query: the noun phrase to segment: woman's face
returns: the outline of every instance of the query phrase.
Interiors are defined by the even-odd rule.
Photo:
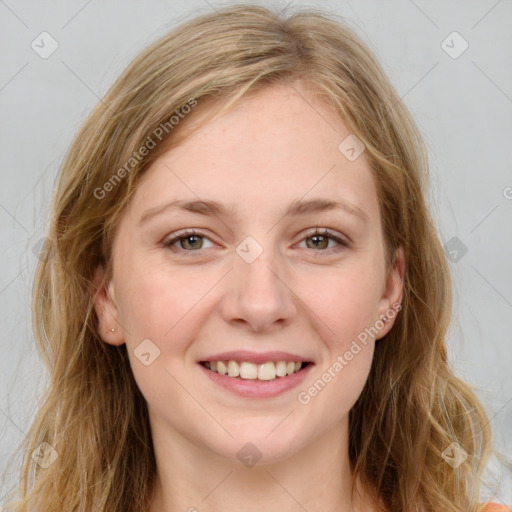
[[[344,122],[326,105],[307,94],[283,85],[267,88],[215,120],[207,123],[178,146],[168,151],[148,169],[120,221],[113,245],[113,277],[106,293],[99,294],[96,305],[103,339],[112,344],[126,343],[135,379],[148,404],[153,434],[161,439],[169,437],[228,458],[252,456],[268,462],[287,458],[332,431],[347,426],[349,411],[362,391],[370,369],[375,341],[391,328],[401,294],[402,261],[387,274],[377,194],[364,152],[354,160],[360,149],[350,137]],[[230,376],[218,373],[229,360]],[[293,375],[297,362],[310,363]],[[199,122],[203,114],[197,111],[192,123]],[[321,207],[321,201],[342,205]],[[388,322],[378,321],[387,312]]]

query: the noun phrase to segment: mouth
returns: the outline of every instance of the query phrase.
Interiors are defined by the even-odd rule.
[[[242,381],[273,381],[286,379],[293,375],[300,373],[313,364],[312,362],[304,361],[287,361],[283,360],[277,361],[267,361],[263,363],[256,363],[248,361],[222,360],[202,361],[198,363],[211,372],[226,377]]]
[[[269,399],[277,397],[291,391],[302,384],[315,367],[315,363],[306,361],[269,360],[265,357],[252,354],[253,361],[247,361],[231,359],[208,360],[198,361],[198,367],[211,382],[230,393],[246,399]]]

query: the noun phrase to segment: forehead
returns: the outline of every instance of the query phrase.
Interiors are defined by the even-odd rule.
[[[195,199],[211,199],[222,203],[233,212],[251,214],[280,209],[297,200],[321,197],[334,200],[342,199],[359,207],[371,217],[379,215],[377,197],[372,175],[364,153],[354,161],[350,161],[339,149],[340,144],[350,133],[343,120],[334,109],[318,98],[297,86],[275,85],[261,90],[249,97],[240,101],[229,111],[212,120],[205,119],[210,112],[206,109],[201,113],[200,106],[192,119],[186,120],[182,129],[186,135],[188,128],[194,128],[190,135],[155,161],[146,172],[133,199],[133,208],[155,206],[164,201],[186,198]]]

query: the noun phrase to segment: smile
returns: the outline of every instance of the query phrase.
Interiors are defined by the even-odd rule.
[[[288,376],[298,372],[310,363],[297,361],[269,361],[264,363],[258,364],[246,361],[236,361],[232,360],[226,361],[203,361],[199,363],[209,370],[218,374],[241,380],[252,380],[269,381]]]

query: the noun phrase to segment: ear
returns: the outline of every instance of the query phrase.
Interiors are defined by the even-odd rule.
[[[98,320],[98,333],[105,342],[112,345],[121,345],[125,342],[122,327],[119,318],[119,311],[115,299],[115,290],[112,282],[108,283],[104,282],[105,273],[102,266],[98,266],[95,270],[94,276],[92,281],[93,289],[94,307]]]
[[[375,339],[380,339],[390,331],[401,309],[401,305],[403,296],[403,285],[406,265],[403,247],[399,247],[395,252],[393,264],[390,267],[387,275],[383,293],[379,305],[380,310],[379,315],[380,320],[379,325],[384,324],[378,335]]]

